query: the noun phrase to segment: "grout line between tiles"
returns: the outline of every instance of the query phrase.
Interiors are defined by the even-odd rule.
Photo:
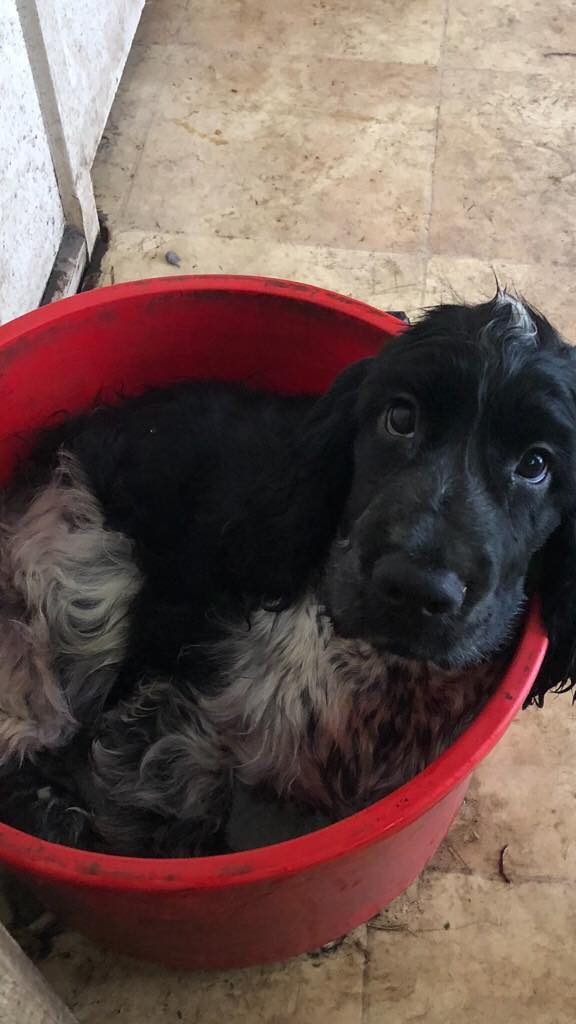
[[[371,978],[371,963],[372,959],[374,942],[373,931],[369,926],[369,921],[365,928],[366,934],[361,984],[362,984],[361,995],[360,1024],[368,1024],[370,1009],[370,992],[369,990]]]
[[[446,46],[448,24],[450,13],[450,0],[446,0],[439,60],[439,91],[435,119],[435,131],[434,150],[432,158],[430,173],[429,204],[426,219],[423,244],[424,262],[421,307],[425,307],[428,278],[428,267],[431,254],[430,245],[430,236],[434,206],[436,166],[437,162],[441,123],[441,111],[443,95],[444,77],[444,58]]]
[[[426,874],[438,876],[454,876],[476,878],[489,883],[496,883],[506,888],[518,888],[524,885],[533,884],[554,885],[570,888],[576,888],[576,879],[568,877],[545,874],[519,874],[512,877],[509,887],[504,883],[501,876],[497,873],[489,871],[485,872],[472,868],[468,869],[455,867],[447,869],[435,866],[427,866]]]
[[[207,239],[228,242],[255,242],[261,244],[268,243],[276,245],[344,254],[352,254],[396,257],[398,258],[409,257],[427,259],[427,250],[422,247],[401,249],[379,248],[364,249],[353,246],[343,246],[309,241],[303,242],[291,240],[282,240],[251,235],[229,234],[214,235],[205,232],[194,236],[197,240]],[[527,261],[517,260],[512,257],[489,254],[478,255],[473,253],[464,253],[438,250],[433,253],[434,256],[456,262],[475,262],[486,265],[497,263],[528,269],[543,266],[550,267],[549,260],[531,260]],[[188,238],[191,231],[174,228],[161,229],[155,226],[131,223],[123,225],[117,229],[117,234],[126,234],[137,232],[148,235],[152,234],[172,238]],[[559,270],[576,270],[576,261],[555,261],[554,266]]]
[[[119,229],[122,222],[132,194],[137,174],[144,156],[147,141],[149,137],[152,127],[155,122],[161,107],[161,101],[166,89],[167,78],[169,71],[169,65],[167,61],[164,66],[164,70],[160,78],[160,83],[155,103],[152,105],[151,114],[147,125],[141,140],[141,147],[132,169],[133,173],[124,196],[116,211],[116,225],[108,224],[112,235],[115,229]]]
[[[293,60],[318,61],[331,61],[354,64],[369,64],[412,69],[428,68],[432,71],[437,65],[432,61],[403,60],[399,59],[390,60],[383,57],[363,57],[359,55],[350,56],[342,53],[317,53],[306,49],[298,50],[283,50],[282,58],[289,65]],[[474,72],[481,75],[497,76],[513,78],[517,77],[555,79],[560,82],[569,81],[570,75],[565,72],[560,74],[551,67],[517,68],[508,68],[497,65],[493,67],[472,63],[467,64],[447,63],[444,69],[448,72],[467,73]],[[180,51],[197,51],[201,49],[204,54],[212,53],[216,56],[226,53],[260,57],[263,63],[265,59],[259,47],[252,48],[240,45],[227,47],[225,51],[214,44],[207,46],[191,41],[182,42],[177,39],[169,39],[162,42],[146,42],[135,38],[133,47],[164,47],[168,46]]]
[[[160,77],[158,92],[154,104],[151,104],[151,111],[149,120],[143,135],[141,147],[132,169],[133,173],[125,193],[115,213],[115,224],[109,223],[109,227],[112,237],[115,230],[120,230],[122,222],[132,194],[135,180],[143,158],[147,141],[154,123],[161,107],[161,102],[166,90],[166,86],[170,68],[170,62],[166,59],[163,63],[163,71]],[[131,47],[146,50],[162,50],[166,56],[166,51],[174,44],[169,41],[155,43],[140,41],[139,31],[141,27],[140,23]],[[187,2],[181,9],[177,27],[180,28],[189,9],[189,4]],[[126,69],[125,68],[116,94],[120,94]],[[102,205],[101,198],[98,205]],[[109,114],[107,121],[111,119]],[[106,214],[106,210],[102,211]]]

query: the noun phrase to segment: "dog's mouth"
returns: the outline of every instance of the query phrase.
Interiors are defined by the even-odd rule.
[[[387,616],[386,627],[370,621],[370,617],[353,614],[335,614],[329,613],[336,634],[342,638],[360,640],[368,643],[382,654],[413,661],[430,662],[443,669],[453,669],[477,660],[477,647],[469,643],[464,635],[460,635],[458,624],[448,620],[441,623],[436,620],[433,624],[423,615],[410,617],[396,622]]]
[[[526,600],[522,594],[510,594],[508,600],[500,602],[486,601],[471,614],[428,616],[417,612],[401,614],[397,611],[387,609],[385,614],[376,615],[373,606],[367,610],[362,608],[362,602],[352,601],[349,606],[327,611],[337,635],[345,639],[355,639],[368,643],[383,655],[432,664],[443,670],[466,669],[499,655],[512,641],[521,622]]]
[[[357,552],[349,545],[344,551],[340,545],[334,549],[320,588],[320,597],[337,635],[341,638],[366,642],[382,653],[407,660],[432,663],[442,669],[462,669],[486,661],[499,654],[513,639],[525,605],[525,588],[523,576],[496,586],[469,574],[466,585],[458,592],[458,601],[447,602],[448,610],[428,605],[428,601],[415,601],[401,591],[398,597],[389,589],[383,594],[370,575],[362,572]],[[450,590],[447,597],[452,598],[454,591]],[[452,587],[452,577],[448,575],[448,581]]]

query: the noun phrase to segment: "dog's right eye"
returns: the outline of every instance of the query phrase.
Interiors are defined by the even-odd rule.
[[[548,451],[544,449],[535,447],[527,451],[522,457],[516,467],[515,473],[533,484],[539,484],[545,481],[549,475],[550,471],[550,455]]]
[[[414,437],[416,429],[417,419],[417,409],[415,403],[408,399],[404,398],[400,398],[393,401],[384,414],[384,426],[388,433],[394,436],[399,436],[409,438]]]

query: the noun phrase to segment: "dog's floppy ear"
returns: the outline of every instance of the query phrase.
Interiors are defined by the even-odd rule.
[[[264,508],[265,531],[252,514],[243,520],[243,532],[236,546],[259,552],[258,563],[266,559],[264,551],[267,530],[274,539],[273,555],[266,567],[267,590],[261,596],[261,605],[276,610],[290,605],[302,593],[302,588],[320,568],[333,541],[349,490],[354,462],[354,443],[357,427],[357,406],[363,385],[368,376],[372,360],[366,359],[355,363],[340,373],[328,391],[312,403],[300,421],[295,447],[288,446],[286,463],[276,464],[267,493],[259,480],[259,505]],[[258,535],[247,540],[246,531],[258,530]]]
[[[542,666],[526,704],[534,703],[541,707],[547,692],[563,693],[573,689],[576,682],[576,513],[565,519],[549,540],[539,558],[538,587],[542,611],[542,618],[549,640],[549,646]]]
[[[562,693],[573,691],[576,701],[576,509],[573,504],[576,491],[576,473],[573,460],[572,473],[572,510],[566,513],[560,525],[552,535],[537,558],[535,585],[541,601],[542,618],[549,642],[547,653],[526,704],[536,704],[541,707],[548,692]],[[576,416],[576,349],[565,342],[541,315],[531,309],[531,315],[538,321],[539,336],[547,348],[561,354],[564,360],[564,381],[569,390],[575,420]]]
[[[307,419],[304,430],[306,442],[310,446],[309,457],[313,460],[317,456],[324,460],[327,451],[342,452],[344,446],[353,440],[356,431],[357,417],[356,417],[360,391],[374,364],[373,358],[366,358],[352,364],[339,374],[329,389],[316,402]]]
[[[353,468],[354,442],[357,433],[359,397],[373,365],[373,359],[364,359],[353,364],[341,372],[327,392],[319,398],[309,412],[302,426],[300,454],[300,480],[308,499],[318,507],[319,525],[324,537],[330,534],[339,516],[342,503],[348,494]]]

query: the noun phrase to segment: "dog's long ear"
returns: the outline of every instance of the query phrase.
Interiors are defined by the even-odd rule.
[[[319,532],[324,537],[331,536],[340,518],[342,506],[349,493],[354,465],[354,444],[357,433],[360,400],[374,364],[374,359],[364,359],[350,366],[339,375],[329,390],[316,402],[303,426],[302,461],[302,478],[307,495],[317,505]]]
[[[277,529],[282,529],[283,542],[279,544],[275,556],[279,584],[276,592],[269,595],[274,602],[280,592],[283,604],[289,603],[298,591],[302,580],[308,578],[322,563],[334,538],[351,483],[354,461],[353,453],[357,426],[357,410],[359,398],[373,361],[366,359],[353,364],[339,375],[329,390],[314,403],[302,421],[293,469],[286,472],[279,466],[278,471],[282,478],[276,492],[276,504],[280,503],[281,510],[275,518]]]
[[[576,490],[576,472],[572,453],[572,511],[567,513],[538,556],[534,581],[541,603],[543,623],[548,634],[549,646],[542,666],[526,703],[542,706],[547,692],[564,693],[572,690],[576,701],[576,511],[574,505]],[[573,437],[576,420],[576,347],[565,342],[554,328],[538,311],[528,306],[532,320],[537,324],[540,348],[562,360],[562,380],[569,395],[572,407],[572,427],[570,432]]]
[[[318,399],[311,411],[304,426],[304,442],[309,451],[307,461],[314,462],[317,457],[324,463],[330,453],[341,455],[351,446],[356,432],[358,403],[361,390],[367,379],[374,364],[374,359],[367,358],[354,363],[341,372],[327,392]]]
[[[566,518],[552,536],[539,557],[538,589],[541,602],[543,622],[549,638],[548,650],[542,666],[526,704],[535,704],[542,706],[547,692],[566,692],[573,689],[576,683],[576,514]]]

